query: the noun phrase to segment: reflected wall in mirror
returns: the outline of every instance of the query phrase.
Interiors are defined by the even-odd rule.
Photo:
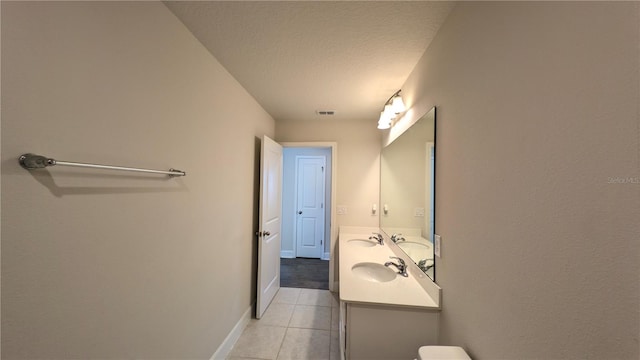
[[[383,149],[381,155],[381,200],[382,210],[380,218],[380,228],[435,282],[435,267],[433,247],[435,228],[435,121],[436,111],[435,106],[392,142]]]

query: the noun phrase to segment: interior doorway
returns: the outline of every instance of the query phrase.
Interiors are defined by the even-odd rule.
[[[283,143],[283,181],[282,204],[281,284],[286,287],[298,287],[324,289],[333,289],[333,270],[332,249],[334,245],[332,221],[335,186],[335,143]]]

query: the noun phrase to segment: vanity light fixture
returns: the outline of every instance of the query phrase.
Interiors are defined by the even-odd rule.
[[[378,123],[378,129],[389,129],[393,120],[397,118],[398,114],[403,113],[406,109],[405,105],[400,94],[401,90],[399,90],[391,96],[386,102],[383,110],[380,115]]]

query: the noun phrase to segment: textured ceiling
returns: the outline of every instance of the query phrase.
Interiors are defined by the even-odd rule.
[[[396,1],[388,2],[366,1],[297,1],[291,2],[269,1],[166,1],[166,5],[219,61],[276,120],[309,120],[319,118],[315,110],[332,110],[336,112],[332,118],[343,120],[370,120],[375,123],[386,99],[402,86],[455,4],[451,2],[419,1]]]

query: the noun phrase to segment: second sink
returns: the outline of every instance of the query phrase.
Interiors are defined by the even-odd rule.
[[[396,277],[397,273],[391,269],[381,264],[369,262],[363,262],[354,264],[351,270],[354,274],[362,279],[373,282],[386,282],[394,280]]]

